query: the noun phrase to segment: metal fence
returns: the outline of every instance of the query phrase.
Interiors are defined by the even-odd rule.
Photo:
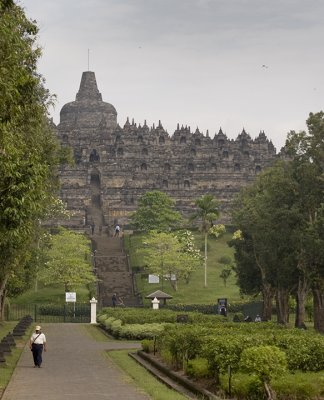
[[[35,322],[43,323],[46,322],[54,323],[52,322],[86,323],[90,323],[90,304],[84,303],[67,303],[61,305],[53,304],[55,305],[47,304],[7,304],[5,308],[5,320],[10,321],[14,321],[19,320],[26,315],[30,315]]]

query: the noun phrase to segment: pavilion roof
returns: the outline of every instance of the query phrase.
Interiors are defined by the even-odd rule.
[[[158,290],[146,296],[145,297],[145,298],[152,299],[156,298],[159,299],[170,299],[174,298],[170,295],[160,290]]]

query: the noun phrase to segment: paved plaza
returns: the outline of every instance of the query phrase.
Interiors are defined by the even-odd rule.
[[[10,382],[3,395],[2,400],[26,400],[33,399],[56,400],[99,400],[103,399],[120,400],[147,400],[151,398],[133,385],[122,371],[117,368],[104,354],[104,350],[115,349],[130,349],[139,348],[138,344],[116,341],[97,342],[88,333],[84,324],[58,324],[43,324],[42,328],[47,338],[48,351],[43,354],[43,363],[40,369],[34,367],[31,351],[27,344],[25,347]]]

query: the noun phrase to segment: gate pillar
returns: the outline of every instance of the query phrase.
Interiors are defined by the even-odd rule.
[[[97,323],[96,318],[96,311],[97,305],[97,301],[94,297],[90,300],[91,308],[91,319],[90,323],[92,324],[96,324]]]

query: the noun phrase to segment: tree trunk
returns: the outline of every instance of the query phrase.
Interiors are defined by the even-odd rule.
[[[255,241],[255,238],[253,238],[253,249],[255,260],[259,268],[261,276],[262,286],[262,290],[261,288],[263,299],[263,303],[262,320],[266,321],[270,321],[272,317],[272,303],[275,292],[271,285],[272,284],[268,282],[267,276],[266,269],[260,261],[260,260],[254,245]]]
[[[267,398],[267,400],[276,400],[276,396],[275,393],[267,382],[264,382],[264,386]]]
[[[324,332],[324,292],[323,288],[324,284],[323,280],[321,281],[316,283],[312,289],[313,296],[314,316],[314,326],[315,330],[323,334]]]
[[[270,284],[265,284],[264,282],[262,290],[263,299],[263,303],[262,320],[265,321],[270,321],[272,317],[272,303],[274,295],[274,290],[271,286]]]
[[[207,285],[207,260],[208,242],[208,234],[206,231],[204,239],[204,286],[206,289]]]
[[[4,317],[5,302],[6,294],[6,289],[7,277],[0,281],[0,321],[3,321]]]
[[[171,287],[175,290],[173,291],[177,291],[177,279],[175,280],[170,279],[170,281]]]
[[[308,282],[303,273],[299,275],[296,297],[296,305],[295,326],[297,328],[304,328],[305,326],[305,308],[309,287]]]
[[[287,325],[289,321],[289,290],[285,288],[278,288],[276,292],[276,298],[277,318],[277,322],[280,324]]]

